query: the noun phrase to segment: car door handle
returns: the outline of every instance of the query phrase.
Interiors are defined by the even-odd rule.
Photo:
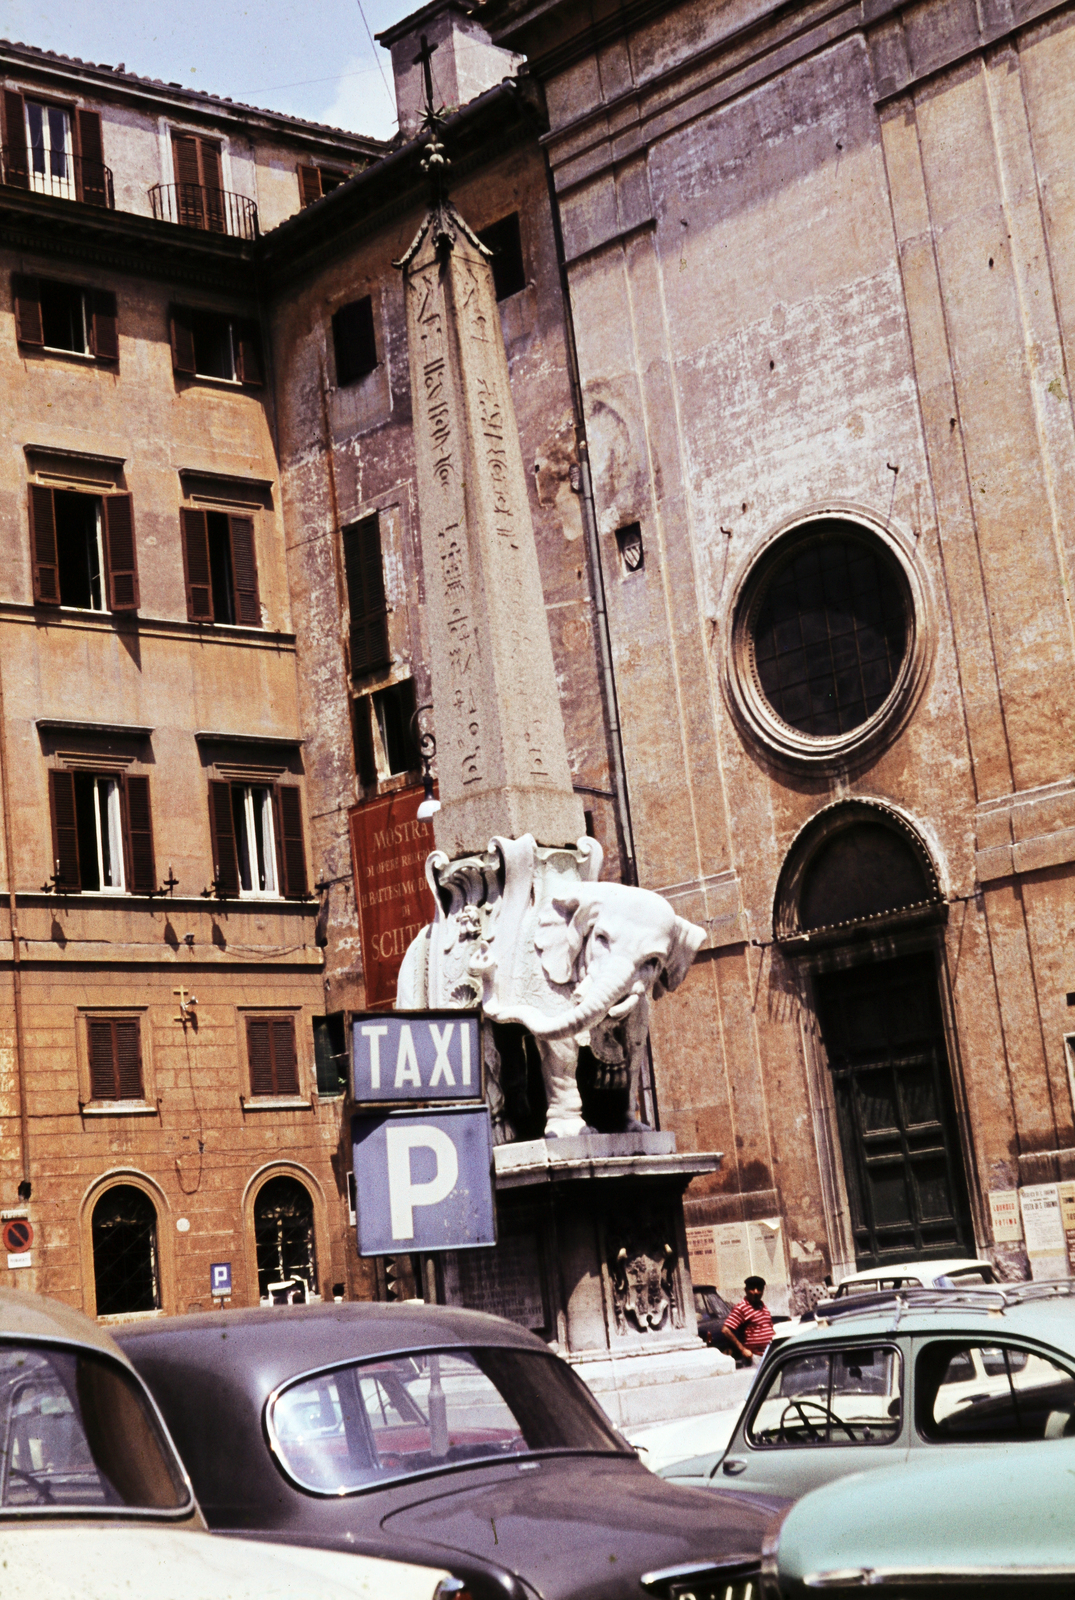
[[[742,1473],[746,1468],[748,1464],[746,1460],[741,1458],[728,1458],[722,1462],[722,1470],[725,1475],[733,1476]]]

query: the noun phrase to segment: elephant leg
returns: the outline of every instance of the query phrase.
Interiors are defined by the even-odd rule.
[[[578,1048],[573,1039],[549,1040],[538,1038],[547,1105],[545,1137],[569,1137],[593,1131],[582,1117],[582,1104],[576,1078]]]

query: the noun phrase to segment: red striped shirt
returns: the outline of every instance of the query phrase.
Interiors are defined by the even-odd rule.
[[[774,1328],[771,1314],[764,1304],[755,1308],[745,1297],[733,1307],[723,1326],[725,1331],[735,1334],[751,1353],[764,1351],[774,1337]]]

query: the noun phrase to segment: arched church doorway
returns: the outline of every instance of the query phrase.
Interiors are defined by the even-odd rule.
[[[896,813],[868,802],[849,802],[829,808],[803,831],[789,856],[778,889],[775,930],[785,952],[798,958],[816,1017],[842,1161],[854,1255],[860,1269],[917,1256],[933,1258],[974,1254],[974,1239],[940,987],[940,931],[946,908],[932,864],[918,837]]]

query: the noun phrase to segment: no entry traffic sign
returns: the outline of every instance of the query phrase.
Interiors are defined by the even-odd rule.
[[[359,1254],[366,1256],[412,1251],[426,1252],[491,1245],[496,1242],[491,1123],[485,1105],[401,1111],[352,1118],[352,1131]]]

